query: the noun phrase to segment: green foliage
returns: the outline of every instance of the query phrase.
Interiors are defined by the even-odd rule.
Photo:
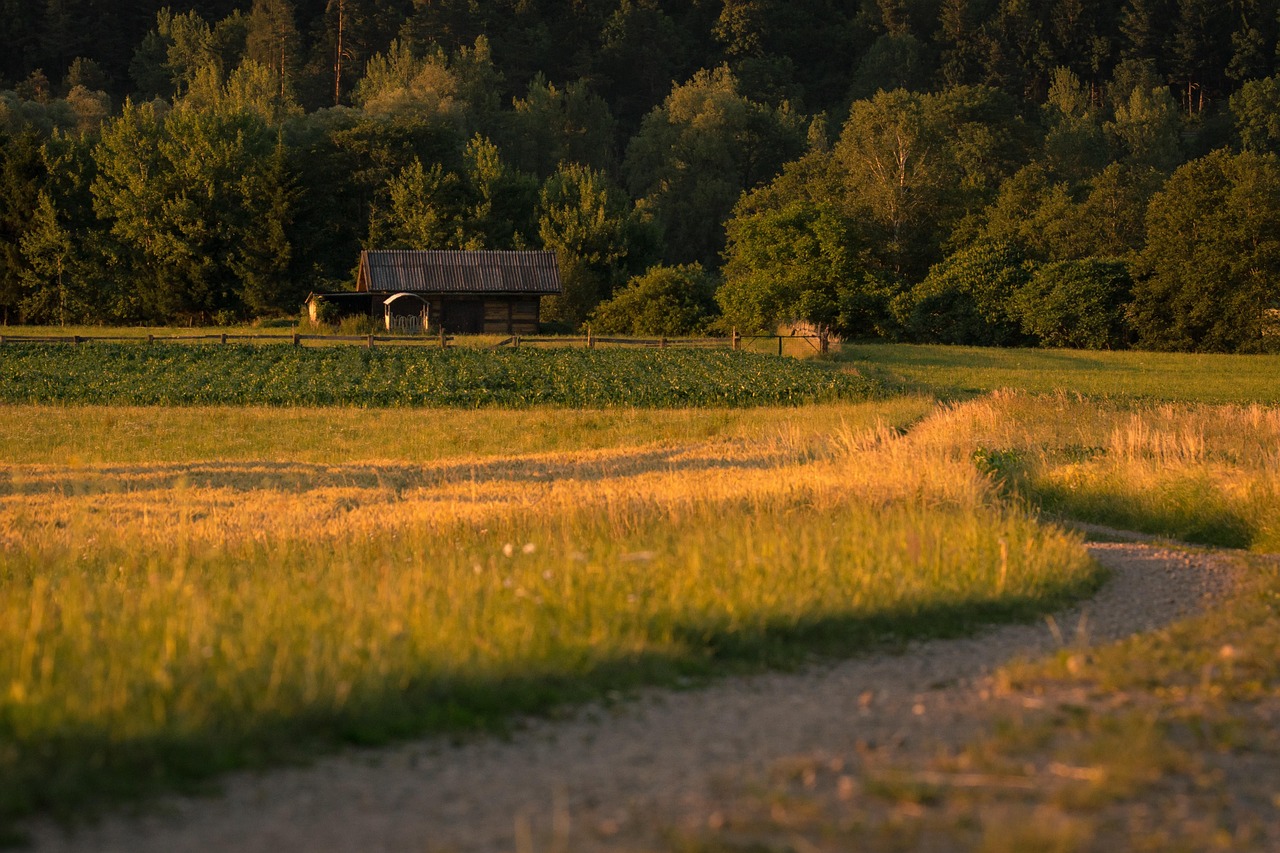
[[[1010,301],[1010,313],[1018,318],[1025,333],[1037,339],[1043,346],[1080,349],[1113,349],[1126,347],[1131,337],[1126,318],[1126,309],[1132,297],[1133,284],[1126,265],[1117,261],[1092,259],[1058,262],[1039,267],[1027,283],[1015,291]]]
[[[848,214],[873,226],[872,239],[885,266],[909,279],[921,276],[936,259],[945,236],[966,215],[973,213],[988,201],[1025,150],[1024,131],[1010,101],[994,90],[967,86],[937,94],[918,94],[899,91],[878,94],[870,100],[854,102],[833,154],[846,173],[845,184],[839,191]]]
[[[1040,164],[1025,167],[1003,183],[995,200],[983,213],[982,235],[989,240],[1008,242],[1018,246],[1030,257],[1043,261],[1128,257],[1141,250],[1145,241],[1145,216],[1150,197],[1163,185],[1164,176],[1153,168],[1113,163],[1077,185],[1058,179]]]
[[[578,81],[560,90],[540,75],[530,81],[525,98],[515,100],[502,134],[507,150],[518,168],[544,179],[553,174],[562,163],[575,163],[599,170],[612,171],[616,169],[615,139],[616,124],[607,103],[592,93],[584,81]]]
[[[1238,154],[1220,151],[1180,167],[1151,202],[1146,223],[1148,241],[1141,258],[1131,319],[1142,345],[1158,349],[1191,349],[1203,351],[1257,351],[1264,348],[1272,311],[1280,307],[1280,173],[1280,162],[1275,154]]]
[[[704,329],[708,321],[716,311],[714,280],[697,264],[673,267],[656,266],[633,278],[611,298],[601,303],[591,316],[592,331],[642,336],[649,335],[681,336],[696,333]]]
[[[393,249],[473,249],[483,247],[473,244],[467,232],[470,221],[465,217],[466,189],[456,173],[447,171],[438,162],[427,169],[420,160],[416,159],[388,184],[387,210],[374,209],[369,230],[370,243],[380,248]]]
[[[353,99],[366,114],[377,116],[411,115],[418,121],[455,126],[463,139],[476,132],[491,133],[492,118],[497,108],[498,81],[486,39],[479,37],[472,48],[462,47],[451,55],[438,48],[421,58],[405,42],[393,42],[388,51],[370,59],[363,77],[354,92]]]
[[[1022,332],[1013,302],[1015,295],[1030,280],[1031,268],[1024,256],[1016,247],[1000,242],[980,242],[951,256],[930,270],[929,275],[897,304],[911,338],[920,342],[990,346],[1009,346],[1029,343],[1030,339]]]
[[[283,100],[291,96],[295,86],[295,79],[301,65],[301,51],[300,36],[295,22],[294,4],[289,0],[254,0],[246,21],[245,46],[247,58],[270,70],[279,96]]]
[[[1230,107],[1239,137],[1244,150],[1257,153],[1280,153],[1280,77],[1246,81],[1237,92],[1231,96]]]
[[[871,397],[880,390],[874,382],[807,362],[739,352],[699,350],[632,351],[594,350],[363,349],[351,347],[301,349],[285,346],[113,345],[72,346],[8,344],[0,348],[0,401],[120,405],[237,405],[397,407],[558,406],[574,408],[798,405],[806,403]]]
[[[776,108],[750,99],[740,92],[738,80],[723,66],[713,71],[699,71],[689,82],[675,87],[662,105],[649,114],[628,147],[624,167],[629,190],[654,217],[662,233],[665,260],[677,263],[700,262],[709,269],[717,267],[724,240],[722,225],[741,193],[772,179],[803,148],[806,124],[785,106]]]
[[[932,69],[926,59],[926,49],[922,42],[913,35],[907,33],[900,35],[886,34],[879,37],[871,46],[860,62],[853,79],[852,92],[854,99],[871,98],[879,92],[898,90],[923,91],[927,89],[932,77]]]
[[[1181,124],[1176,103],[1164,85],[1149,89],[1135,88],[1127,99],[1116,103],[1114,121],[1106,124],[1106,130],[1115,137],[1119,145],[1126,153],[1127,161],[1137,166],[1153,168],[1162,171],[1170,171],[1182,160]]]
[[[625,195],[605,174],[585,166],[565,163],[543,184],[538,205],[538,231],[543,248],[556,251],[564,292],[545,301],[543,311],[546,319],[565,323],[574,329],[580,325],[602,299],[609,298],[615,287],[625,281],[628,269],[642,261],[645,225],[631,208]]]
[[[805,322],[822,331],[851,336],[866,336],[885,332],[888,327],[888,308],[895,291],[855,233],[856,224],[828,203],[795,201],[775,209],[763,195],[758,210],[754,199],[745,197],[737,215],[729,222],[724,283],[717,293],[725,324],[747,331],[774,331],[782,322]]]
[[[1054,0],[875,0],[728,0],[724,2],[387,0],[198,0],[176,9],[148,0],[129,5],[73,0],[31,4],[0,0],[0,17],[14,29],[0,74],[0,132],[9,140],[68,132],[101,142],[96,214],[81,219],[81,200],[61,194],[71,182],[32,168],[28,141],[5,153],[0,195],[0,306],[11,313],[22,302],[20,243],[42,190],[73,243],[92,243],[78,276],[107,320],[175,320],[292,311],[301,293],[348,284],[359,249],[384,245],[507,248],[546,245],[558,251],[569,293],[549,303],[551,321],[570,329],[649,263],[735,264],[730,287],[754,277],[753,292],[786,291],[794,296],[732,300],[751,326],[790,314],[854,334],[898,335],[883,306],[945,258],[981,242],[1009,242],[1038,262],[1136,257],[1145,250],[1145,206],[1169,174],[1187,159],[1229,144],[1265,154],[1275,143],[1277,19],[1274,0],[1243,0],[1225,14],[1209,0]],[[609,212],[588,224],[594,204],[560,191],[574,166],[610,187]],[[770,230],[799,234],[794,269],[746,246]],[[788,223],[791,212],[812,209],[845,223],[834,242],[824,226]],[[776,285],[745,265],[752,256],[788,280]],[[42,239],[56,256],[59,236],[45,226]]]
[[[122,115],[105,127],[94,157],[98,169],[92,188],[97,216],[110,224],[112,234],[130,251],[134,287],[142,316],[154,319],[212,314],[217,311],[258,312],[271,307],[292,310],[298,297],[297,286],[286,279],[290,251],[285,233],[291,210],[283,155],[276,136],[259,115],[227,100],[214,109],[182,105],[166,112],[152,105],[127,105]]]
[[[36,208],[42,182],[46,176],[45,164],[41,156],[41,137],[33,130],[11,135],[0,129],[0,309],[6,326],[17,308],[22,295],[20,280],[28,265],[21,251],[20,242],[32,224],[32,213]]]

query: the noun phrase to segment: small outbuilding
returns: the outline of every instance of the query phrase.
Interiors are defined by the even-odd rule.
[[[356,292],[311,294],[307,303],[312,322],[318,322],[325,312],[367,316],[376,324],[400,331],[411,331],[428,324],[449,333],[527,335],[539,332],[541,298],[563,293],[556,255],[549,251],[521,251],[380,250],[361,252]]]
[[[431,323],[451,333],[536,334],[539,327],[541,298],[563,293],[555,252],[544,251],[364,251],[361,256],[356,292],[371,294],[375,313],[391,298],[410,293],[420,298]]]

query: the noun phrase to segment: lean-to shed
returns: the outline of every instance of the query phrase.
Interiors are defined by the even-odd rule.
[[[371,315],[380,320],[385,301],[398,294],[416,294],[427,304],[427,314],[433,326],[438,324],[451,333],[534,334],[538,332],[541,298],[563,292],[555,252],[541,251],[409,251],[389,250],[361,252],[356,292],[372,294]]]

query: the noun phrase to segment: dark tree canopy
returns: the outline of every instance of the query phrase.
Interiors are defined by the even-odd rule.
[[[1277,347],[1269,229],[1277,220],[1270,157],[1280,152],[1280,0],[494,0],[0,0],[7,47],[0,59],[0,321],[203,321],[295,313],[302,293],[348,286],[361,248],[544,248],[557,252],[569,291],[546,304],[546,316],[572,328],[596,316],[643,316],[645,328],[684,328],[690,304],[724,314],[711,325],[767,328],[790,319],[852,336],[1010,344],[1242,349]],[[680,301],[716,287],[716,302]]]

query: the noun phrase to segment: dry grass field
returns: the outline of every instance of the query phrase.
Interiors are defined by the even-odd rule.
[[[0,719],[9,745],[0,755],[6,813],[74,808],[95,796],[185,784],[226,768],[281,760],[340,742],[375,742],[420,731],[497,726],[512,713],[540,711],[607,690],[799,661],[814,651],[845,652],[888,640],[962,632],[982,621],[1024,617],[1091,589],[1099,578],[1077,539],[1008,505],[968,460],[921,454],[899,439],[899,430],[924,414],[924,400],[908,399],[821,409],[769,410],[749,420],[735,413],[533,415],[494,411],[483,422],[497,431],[534,433],[544,417],[564,422],[553,451],[510,455],[485,442],[472,413],[388,413],[419,438],[353,445],[341,428],[324,439],[331,412],[285,412],[281,421],[254,410],[186,412],[187,436],[222,420],[256,422],[255,446],[204,459],[197,438],[187,459],[162,438],[148,460],[136,442],[114,442],[109,436],[144,431],[156,412],[137,409],[5,409],[7,461],[0,469],[0,587]],[[304,459],[277,445],[285,423],[315,439]],[[419,450],[397,460],[387,448],[429,447],[454,434],[465,451]],[[72,449],[94,434],[90,463]],[[47,417],[41,441],[20,441]]]
[[[941,405],[925,395],[789,409],[415,410],[2,406],[0,423],[0,821],[37,813],[71,816],[123,797],[202,785],[225,770],[285,763],[348,743],[376,743],[427,732],[501,728],[513,713],[538,713],[641,685],[674,685],[971,630],[987,622],[1031,618],[1091,592],[1104,578],[1063,522],[1074,518],[1266,553],[1277,548],[1280,418],[1248,396],[1222,403],[1217,379],[1205,396],[1177,402],[1004,391]],[[1272,563],[1256,563],[1238,595],[1205,620],[1081,659],[1070,655],[1007,672],[1008,696],[1084,690],[1079,712],[1050,707],[1040,716],[992,711],[990,737],[925,762],[930,785],[872,784],[881,807],[857,813],[846,799],[784,784],[777,796],[803,806],[779,826],[769,810],[733,827],[673,843],[678,850],[773,850],[902,849],[926,826],[949,849],[1099,849],[1136,840],[1098,822],[1116,810],[1150,808],[1161,778],[1183,774],[1209,796],[1226,796],[1185,755],[1221,749],[1276,756],[1259,723],[1277,704],[1277,579]],[[1017,801],[945,782],[956,766],[1028,767],[1046,754],[1071,755],[1071,767],[1134,781],[1079,800],[1071,793]],[[999,815],[1015,813],[1046,831],[1036,838],[1001,837]],[[1245,850],[1256,836],[1212,825],[1189,849],[1220,837]],[[882,371],[906,387],[913,381],[894,371],[895,349]]]

